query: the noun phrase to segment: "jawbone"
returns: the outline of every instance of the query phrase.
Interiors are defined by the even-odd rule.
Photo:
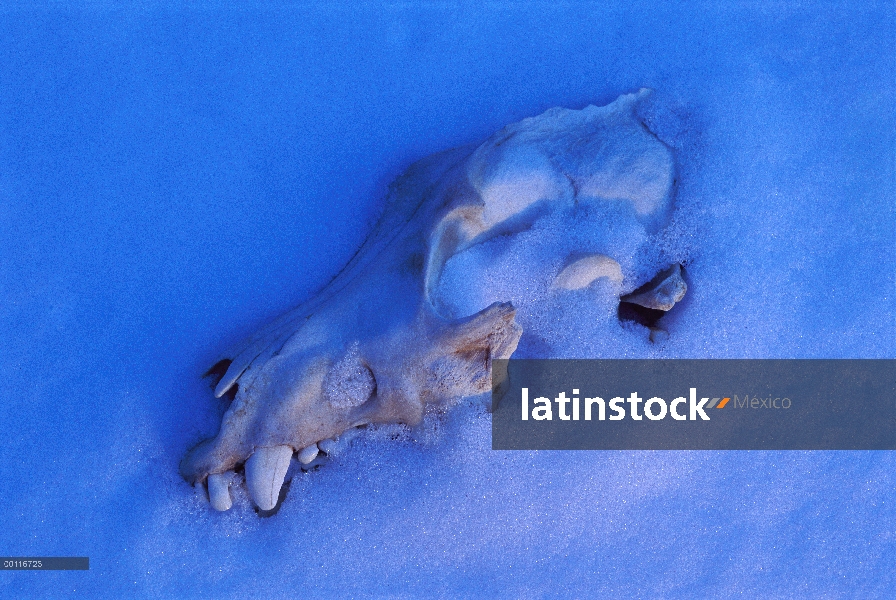
[[[479,306],[496,288],[489,273],[489,242],[499,237],[512,255],[548,256],[526,232],[545,218],[567,218],[591,228],[597,233],[608,228],[600,210],[616,211],[635,232],[654,232],[665,225],[671,208],[674,166],[671,150],[650,133],[635,116],[634,108],[648,93],[646,89],[599,108],[593,106],[577,111],[556,108],[504,128],[478,147],[450,150],[416,163],[390,187],[384,215],[350,263],[314,298],[278,318],[215,366],[222,375],[214,394],[234,396],[217,435],[193,448],[180,463],[181,474],[191,484],[207,480],[212,505],[221,511],[230,508],[230,471],[244,462],[247,487],[254,502],[263,510],[273,509],[293,454],[306,463],[314,459],[320,445],[351,428],[370,423],[419,423],[428,403],[449,403],[491,389],[491,360],[511,357],[522,333],[509,298],[497,298],[479,311]],[[620,256],[609,256],[598,247],[554,248],[563,255],[543,264],[534,259],[529,276],[546,280],[534,295],[582,289],[604,279],[617,302],[625,287],[623,270],[629,270],[644,235]],[[666,307],[681,299],[685,283],[679,279],[668,284],[658,282],[628,299],[646,306],[657,303],[651,289],[662,289]],[[441,280],[451,259],[480,261],[456,284]]]

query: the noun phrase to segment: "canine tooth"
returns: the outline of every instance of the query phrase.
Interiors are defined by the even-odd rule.
[[[245,463],[246,482],[250,495],[257,506],[263,510],[271,510],[276,506],[281,488],[294,450],[285,444],[279,446],[258,448]]]
[[[313,444],[303,449],[303,450],[298,453],[298,460],[303,464],[308,464],[312,462],[318,455],[319,449],[317,444]]]
[[[232,506],[232,501],[229,490],[230,478],[230,472],[210,474],[208,477],[208,490],[211,506],[218,511],[228,511]]]

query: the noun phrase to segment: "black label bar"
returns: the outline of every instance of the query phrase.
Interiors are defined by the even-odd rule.
[[[0,569],[5,570],[89,570],[89,557],[0,557]]]

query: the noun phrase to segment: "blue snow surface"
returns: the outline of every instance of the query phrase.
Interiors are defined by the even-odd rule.
[[[896,598],[896,457],[890,452],[499,452],[490,450],[490,419],[480,403],[469,401],[413,431],[386,428],[367,433],[317,472],[297,473],[279,514],[259,519],[241,489],[227,513],[211,511],[204,491],[181,480],[177,463],[192,445],[216,432],[224,408],[200,376],[226,348],[322,287],[351,257],[381,212],[386,185],[415,160],[448,148],[480,141],[503,126],[555,106],[601,105],[646,86],[654,89],[655,132],[675,149],[679,170],[677,243],[687,248],[690,289],[660,357],[895,358],[894,304],[896,11],[892,2],[625,2],[192,3],[173,8],[147,3],[1,3],[0,19],[0,555],[90,557],[90,571],[0,573],[1,598],[730,598]]]

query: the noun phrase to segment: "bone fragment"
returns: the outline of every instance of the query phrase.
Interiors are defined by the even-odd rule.
[[[245,463],[246,482],[250,495],[257,506],[263,510],[271,510],[276,506],[281,488],[294,450],[289,446],[281,445],[279,446],[258,448]]]
[[[648,284],[635,292],[620,299],[621,301],[636,304],[647,308],[668,311],[683,298],[687,290],[687,286],[681,275],[680,265],[676,264],[661,273]]]
[[[555,278],[552,284],[553,287],[571,290],[583,289],[598,278],[605,277],[616,283],[622,283],[623,277],[619,263],[610,257],[600,254],[592,254],[579,259],[566,266]]]

